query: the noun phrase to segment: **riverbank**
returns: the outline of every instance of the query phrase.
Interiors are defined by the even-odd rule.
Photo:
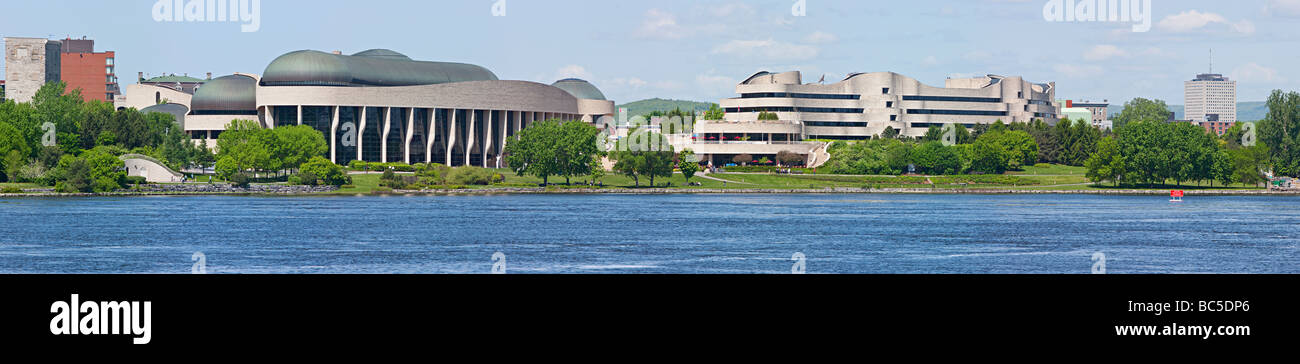
[[[218,195],[251,196],[338,196],[371,195],[480,195],[523,194],[610,194],[633,195],[698,194],[913,194],[936,195],[1124,195],[1139,196],[1168,196],[1171,190],[1159,189],[1067,190],[980,188],[963,189],[941,188],[830,188],[808,189],[746,188],[610,188],[554,187],[549,188],[499,187],[417,190],[398,190],[351,194],[333,189],[314,190],[289,188],[273,189],[245,189],[230,188],[210,191],[194,190],[155,190],[123,191],[107,193],[65,193],[45,192],[0,194],[0,198],[29,197],[120,197],[143,196],[195,196]],[[1185,190],[1186,196],[1300,196],[1300,191],[1274,191],[1257,189],[1253,190]]]

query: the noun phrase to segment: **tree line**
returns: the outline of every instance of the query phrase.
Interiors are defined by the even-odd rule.
[[[115,110],[110,103],[96,100],[83,101],[79,90],[67,91],[64,82],[51,82],[38,89],[31,102],[17,103],[9,99],[0,104],[0,172],[0,181],[30,183],[54,187],[65,192],[112,191],[127,183],[124,173],[117,173],[122,166],[118,156],[129,153],[151,156],[176,169],[213,162],[212,152],[191,143],[172,115],[160,113],[143,113],[134,109]]]

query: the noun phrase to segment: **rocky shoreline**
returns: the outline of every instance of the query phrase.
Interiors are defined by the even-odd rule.
[[[491,194],[640,194],[644,195],[661,194],[939,194],[973,194],[982,195],[1005,194],[1063,195],[1135,195],[1166,196],[1170,195],[1170,190],[1035,190],[1013,189],[947,189],[871,188],[777,189],[681,189],[653,188],[638,189],[620,188],[579,188],[549,189],[539,188],[494,188],[451,190],[396,190],[391,194],[462,195]],[[1204,191],[1191,190],[1186,192],[1187,196],[1273,195],[1300,196],[1300,191],[1284,192],[1261,190],[1226,190]]]
[[[159,196],[182,195],[307,195],[337,191],[338,186],[301,186],[279,185],[251,185],[247,188],[239,188],[227,183],[215,183],[211,184],[173,184],[147,185],[105,193],[59,193],[50,188],[30,189],[25,189],[23,194],[0,194],[0,197],[75,197],[98,196]]]
[[[1120,195],[1169,196],[1170,190],[1150,190],[1128,189],[1106,190],[1040,190],[1018,189],[945,189],[911,188],[834,188],[812,189],[742,189],[622,188],[552,188],[530,187],[501,187],[495,188],[412,190],[398,190],[374,193],[386,195],[489,195],[512,194],[619,194],[642,195],[683,194],[869,194],[998,195],[1022,194],[1031,195]],[[338,191],[338,186],[324,186],[253,185],[246,189],[234,187],[228,184],[185,184],[181,185],[152,185],[140,188],[107,193],[56,193],[49,189],[31,189],[21,194],[0,194],[0,197],[71,197],[94,196],[173,196],[196,195],[264,195],[307,196],[318,195]],[[1240,190],[1186,190],[1186,196],[1300,196],[1300,191]]]

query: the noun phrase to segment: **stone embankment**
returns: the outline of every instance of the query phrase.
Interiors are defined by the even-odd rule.
[[[300,195],[338,191],[338,186],[312,186],[268,185],[254,184],[246,188],[240,188],[224,183],[190,183],[188,184],[168,184],[146,185],[116,191],[109,193],[57,193],[52,189],[47,188],[29,189],[24,189],[22,194],[0,194],[0,197],[19,197],[70,196],[142,196],[175,195],[267,194],[282,195]]]

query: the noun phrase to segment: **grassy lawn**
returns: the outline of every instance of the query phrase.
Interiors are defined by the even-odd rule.
[[[970,184],[966,185],[941,183],[935,185],[914,183],[881,183],[895,177],[867,176],[759,174],[755,173],[717,173],[708,176],[730,181],[726,183],[697,176],[690,180],[702,186],[686,186],[686,179],[679,173],[668,179],[656,178],[657,187],[663,188],[666,181],[672,184],[667,188],[682,189],[801,189],[858,188],[976,189],[1056,190],[1060,191],[1117,190],[1171,190],[1260,189],[1255,186],[1235,185],[1231,187],[1198,187],[1193,183],[1184,182],[1182,187],[1175,187],[1171,180],[1167,186],[1126,186],[1094,185],[1084,176],[1085,168],[1052,165],[1028,167],[1023,171],[1009,172],[1006,176],[1013,176],[1030,183],[1029,185],[981,184]],[[353,186],[329,193],[344,195],[373,193],[386,190],[378,186],[381,174],[352,174]],[[537,187],[542,179],[531,176],[520,176],[507,169],[495,169],[507,178],[505,183],[491,186],[464,186],[465,189],[474,189],[508,187]],[[632,188],[634,184],[632,178],[610,172],[603,178],[604,188]],[[573,186],[565,186],[563,177],[552,176],[549,181],[554,189],[577,188],[592,188],[583,184],[589,179],[585,177],[572,179]],[[649,181],[643,177],[640,182],[640,188],[647,188]]]
[[[1041,165],[1023,167],[1024,171],[1016,171],[1008,172],[1009,175],[1059,175],[1080,176],[1084,176],[1088,170],[1084,167],[1079,167],[1053,164],[1047,165],[1039,164]]]
[[[20,190],[22,189],[43,188],[47,188],[36,184],[28,183],[0,183],[0,190],[7,189],[15,188]]]

